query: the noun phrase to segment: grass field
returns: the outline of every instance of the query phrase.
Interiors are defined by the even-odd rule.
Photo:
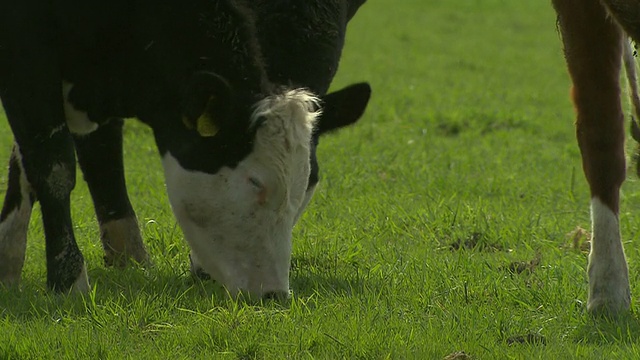
[[[589,230],[589,199],[574,134],[572,109],[568,97],[569,82],[564,65],[554,14],[549,1],[465,0],[369,0],[350,24],[347,44],[334,89],[363,79],[371,82],[374,94],[366,114],[356,126],[324,139],[318,149],[323,182],[295,231],[291,279],[293,297],[288,304],[271,303],[255,306],[228,299],[214,283],[194,280],[188,274],[188,250],[167,202],[158,156],[149,129],[131,120],[126,127],[126,166],[130,192],[154,266],[119,270],[104,267],[98,230],[88,192],[80,176],[72,200],[76,234],[86,258],[93,289],[87,296],[60,296],[46,292],[43,234],[38,210],[33,213],[21,290],[0,290],[0,359],[440,359],[462,350],[473,359],[628,359],[640,357],[640,324],[637,300],[629,317],[617,322],[595,321],[586,314],[586,253],[574,245],[568,234],[578,227]],[[640,252],[637,242],[640,228],[640,183],[631,174],[623,189],[621,225],[630,267],[633,298],[640,296]],[[0,159],[8,159],[12,139],[5,120],[0,121]],[[0,173],[0,193],[6,189],[6,170]]]

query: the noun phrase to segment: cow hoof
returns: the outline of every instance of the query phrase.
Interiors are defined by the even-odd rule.
[[[125,268],[130,265],[146,265],[150,264],[149,255],[145,252],[133,254],[129,253],[118,253],[110,251],[106,251],[103,259],[106,267]]]
[[[623,316],[630,312],[630,306],[629,301],[618,301],[616,302],[609,299],[596,299],[588,302],[587,309],[592,316],[596,318],[615,318]]]
[[[74,283],[71,288],[71,292],[74,293],[80,293],[84,294],[89,292],[90,288],[86,267],[86,264],[83,264],[82,269],[78,277]]]
[[[21,274],[24,261],[24,250],[20,256],[10,256],[14,254],[0,253],[0,285],[9,288],[18,286],[21,278]],[[6,250],[6,247],[1,250]]]
[[[628,312],[630,308],[631,298],[628,280],[624,279],[618,282],[610,281],[603,284],[605,286],[599,286],[598,282],[590,283],[589,298],[587,304],[587,309],[589,313],[596,317],[617,317]]]
[[[0,275],[0,287],[9,288],[11,288],[18,287],[20,282],[20,274],[16,275],[12,274],[8,274],[10,275]]]
[[[135,216],[111,221],[100,224],[101,232],[101,238],[105,254],[104,259],[105,265],[123,268],[132,263],[143,264],[149,263],[149,257],[143,243]]]
[[[211,280],[211,276],[207,273],[206,273],[202,267],[195,262],[191,254],[189,254],[190,265],[190,269],[192,276],[204,281]]]

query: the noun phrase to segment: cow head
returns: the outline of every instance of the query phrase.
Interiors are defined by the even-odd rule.
[[[261,99],[251,99],[237,92],[221,77],[208,73],[197,73],[185,88],[183,117],[184,129],[175,129],[167,136],[156,136],[160,148],[166,147],[163,162],[170,202],[178,221],[191,248],[192,271],[197,274],[207,274],[222,284],[233,294],[243,292],[255,297],[288,295],[292,228],[312,196],[318,180],[318,167],[315,151],[321,135],[354,123],[364,113],[371,91],[368,84],[357,84],[323,96],[318,100],[303,90],[286,91]],[[258,33],[279,40],[272,42],[261,37],[260,41],[271,81],[289,86],[307,88],[318,94],[326,93],[337,67],[343,44],[346,23],[364,0],[336,1],[336,7],[316,24],[324,29],[318,33],[305,33],[308,16],[312,19],[319,2],[296,15],[294,26],[282,28],[271,25],[285,23],[284,19],[292,19],[288,2],[257,2],[266,8],[256,9]],[[280,14],[273,18],[262,15],[266,14]],[[250,103],[254,104],[252,113],[248,111]]]
[[[174,129],[172,134],[155,136],[164,149],[163,162],[169,199],[177,220],[191,249],[191,260],[225,287],[234,295],[239,292],[247,293],[252,297],[288,294],[292,228],[303,206],[310,172],[310,141],[317,116],[318,99],[305,90],[287,90],[265,97],[255,103],[250,112],[246,112],[238,103],[237,95],[223,79],[211,73],[197,73],[185,89],[182,130]]]

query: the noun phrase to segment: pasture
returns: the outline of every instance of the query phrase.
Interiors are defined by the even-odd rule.
[[[640,247],[634,244],[640,236],[640,183],[631,170],[623,187],[621,220],[632,284],[632,314],[620,321],[595,321],[586,314],[586,240],[589,227],[589,198],[573,129],[573,111],[568,96],[569,87],[553,10],[548,1],[369,0],[350,23],[343,59],[333,89],[366,79],[373,86],[373,96],[365,116],[353,127],[323,138],[318,149],[322,183],[294,231],[291,285],[294,294],[288,303],[268,302],[258,305],[229,299],[215,283],[192,279],[189,273],[188,248],[168,206],[159,158],[149,129],[132,120],[125,126],[125,158],[129,191],[153,265],[122,270],[106,268],[89,193],[80,175],[72,198],[76,235],[87,262],[92,291],[85,296],[59,296],[46,291],[43,235],[38,206],[33,213],[21,290],[0,290],[0,359],[343,359],[442,359],[462,350],[473,359],[508,359],[637,358],[640,354],[640,321],[637,317],[640,276]],[[12,138],[3,114],[0,124],[0,161],[8,161]],[[6,190],[6,167],[0,173],[0,195]]]

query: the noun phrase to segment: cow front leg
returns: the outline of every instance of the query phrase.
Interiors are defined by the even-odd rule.
[[[24,137],[24,133],[14,131],[21,136],[16,136],[22,156],[22,164],[28,180],[40,203],[46,244],[47,276],[47,285],[50,289],[60,292],[74,291],[87,292],[89,286],[84,259],[77,245],[73,231],[70,207],[70,194],[75,185],[75,160],[73,142],[65,127],[57,129],[48,129],[48,134],[36,134]],[[16,119],[14,108],[9,101],[5,101],[5,108],[10,119]]]
[[[9,163],[8,184],[2,209],[0,213],[0,284],[7,286],[18,285],[25,258],[28,226],[35,197],[23,171],[18,146],[13,148]]]
[[[104,259],[106,266],[124,267],[132,259],[138,263],[147,263],[148,255],[143,244],[137,220],[128,196],[126,187],[123,160],[122,143],[122,135],[123,119],[113,119],[88,135],[74,137],[79,162],[93,200],[95,211],[100,227],[100,235],[105,254]]]
[[[614,315],[630,308],[630,293],[627,264],[621,240],[619,225],[619,190],[625,177],[624,134],[624,118],[621,105],[619,77],[620,73],[623,35],[621,29],[614,23],[598,0],[554,0],[564,44],[565,57],[573,83],[572,97],[577,113],[576,132],[582,157],[583,169],[589,184],[591,196],[592,240],[588,266],[589,290],[587,307],[590,312]]]
[[[20,151],[22,168],[31,187],[41,205],[47,265],[47,284],[49,288],[59,292],[66,292],[70,290],[87,291],[89,287],[84,259],[77,245],[73,231],[70,207],[70,194],[75,185],[75,175],[76,163],[72,136],[67,129],[63,104],[61,68],[58,60],[63,58],[57,49],[59,43],[49,27],[42,24],[51,24],[50,6],[18,6],[17,13],[23,14],[17,18],[6,15],[0,27],[5,35],[8,28],[21,36],[2,36],[3,42],[0,48],[0,78],[2,82],[0,94],[7,118]]]

